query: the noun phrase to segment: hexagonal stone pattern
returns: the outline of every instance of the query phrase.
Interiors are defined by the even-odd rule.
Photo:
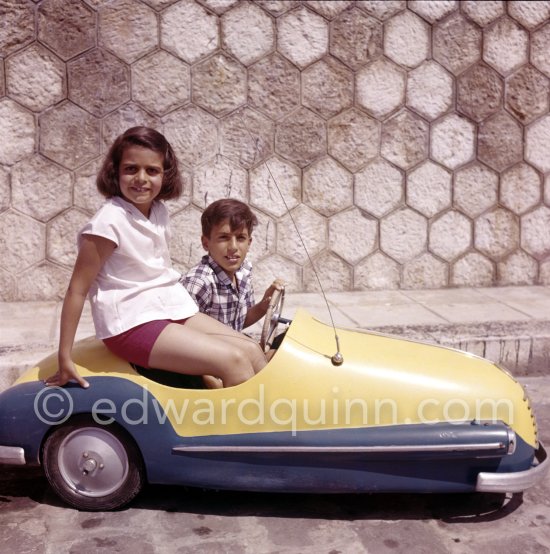
[[[199,108],[193,106],[170,113],[164,120],[164,130],[166,137],[174,149],[176,154],[181,161],[189,166],[194,166],[215,155],[218,149],[217,128],[214,117]]]
[[[374,251],[376,244],[378,233],[378,225],[376,219],[364,213],[355,207],[348,210],[341,212],[330,218],[329,223],[329,247],[346,261],[354,265]]]
[[[76,209],[72,209],[53,219],[47,226],[48,232],[47,257],[51,260],[62,265],[72,268],[76,259],[78,251],[76,238],[79,231],[86,223],[89,219],[88,215]]]
[[[350,290],[352,281],[352,270],[350,266],[340,258],[332,253],[324,252],[313,261],[315,269],[315,273],[310,263],[304,267],[303,274],[303,284],[305,292],[320,292],[321,288],[318,281],[320,281],[325,292],[341,291]]]
[[[99,44],[115,54],[119,58],[128,63],[132,63],[158,46],[158,24],[157,17],[152,9],[141,3],[137,3],[130,0],[112,0],[99,7]]]
[[[521,68],[508,79],[505,98],[505,107],[523,123],[529,123],[537,117],[549,111],[549,98],[548,94],[549,86],[549,80],[532,66],[526,65]]]
[[[60,300],[64,298],[69,280],[71,276],[71,272],[49,262],[45,262],[25,271],[18,275],[17,284],[18,294],[17,299],[20,301],[38,301],[46,298],[54,300]]]
[[[249,68],[248,75],[248,96],[249,104],[274,119],[280,119],[292,111],[299,105],[300,83],[300,73],[293,65],[278,54],[275,54],[260,61]]]
[[[97,17],[91,9],[79,0],[46,0],[39,5],[38,12],[38,37],[41,42],[49,47],[65,61],[95,46]]]
[[[325,219],[313,210],[302,203],[289,214],[285,215],[280,221],[278,228],[277,246],[277,250],[279,254],[302,265],[306,263],[308,259],[307,252],[311,258],[319,253],[325,248],[327,241],[327,228]],[[307,251],[304,248],[304,244]]]
[[[475,163],[456,172],[455,176],[454,199],[456,206],[471,217],[476,217],[490,208],[496,205],[498,198],[498,185],[499,179],[497,174],[487,167],[479,163]]]
[[[467,251],[472,242],[472,225],[469,219],[457,211],[448,211],[433,222],[430,228],[429,235],[429,248],[433,253],[447,261],[453,261],[459,256]]]
[[[550,60],[547,54],[550,48],[550,21],[532,35],[531,46],[531,60],[534,65],[548,77],[550,77]]]
[[[475,152],[475,128],[473,124],[466,119],[454,114],[450,114],[435,124],[432,129],[431,142],[431,150],[433,158],[450,169],[454,169],[472,160]]]
[[[254,272],[253,279],[254,287],[257,295],[264,292],[277,276],[281,278],[285,281],[285,289],[290,292],[293,292],[302,290],[302,268],[290,260],[279,255],[275,254],[266,258],[254,264]]]
[[[223,198],[235,198],[247,203],[247,178],[246,171],[221,156],[216,156],[214,163],[207,163],[200,167],[195,169],[193,183],[193,203],[203,209],[214,201]]]
[[[322,17],[302,6],[281,16],[277,28],[277,37],[278,51],[301,69],[321,58],[328,51],[328,24]]]
[[[369,14],[382,21],[384,21],[406,8],[406,0],[387,0],[383,1],[377,0],[357,0],[357,5]]]
[[[502,0],[488,0],[481,2],[478,0],[461,0],[461,10],[468,15],[467,16],[483,28],[505,13],[505,2]]]
[[[382,129],[381,150],[382,156],[391,162],[404,169],[407,169],[415,165],[427,157],[428,153],[428,125],[420,118],[408,110],[404,110],[385,122]]]
[[[540,202],[541,196],[541,177],[529,164],[521,163],[502,173],[501,177],[500,196],[501,203],[515,213],[521,215]]]
[[[11,199],[10,184],[10,175],[8,171],[1,166],[0,167],[0,212],[1,212],[9,208],[10,203]]]
[[[452,265],[451,272],[451,276],[450,281],[453,286],[474,287],[487,287],[494,284],[495,276],[495,269],[493,264],[488,258],[477,252],[472,252],[467,254]]]
[[[303,184],[303,201],[318,212],[326,216],[330,216],[352,205],[353,201],[353,178],[351,174],[330,157],[326,157],[314,163],[304,171]]]
[[[520,124],[509,115],[501,111],[482,123],[479,128],[478,137],[478,158],[496,170],[501,171],[521,160],[523,148],[522,130]]]
[[[393,213],[381,220],[380,225],[380,246],[383,251],[399,263],[404,263],[414,258],[425,250],[427,241],[427,223],[425,218],[412,210],[404,208]]]
[[[204,253],[200,238],[201,236],[201,227],[200,218],[202,212],[193,206],[189,207],[175,215],[171,219],[171,238],[170,249],[173,260],[177,263],[180,270],[188,270],[199,262]]]
[[[457,75],[466,69],[480,59],[480,53],[482,34],[478,28],[458,12],[446,19],[435,24],[433,30],[433,58],[440,63],[453,74]]]
[[[50,162],[38,155],[34,155],[16,164],[12,171],[12,205],[19,211],[40,221],[45,222],[64,210],[70,207],[72,202],[72,184],[69,172]],[[29,187],[29,183],[33,183],[33,188]]]
[[[550,147],[550,115],[547,115],[533,124],[527,129],[526,136],[525,156],[526,160],[530,162],[537,168],[544,172],[550,171],[550,157],[548,154]]]
[[[227,56],[221,55],[216,55],[192,67],[192,91],[193,101],[217,116],[223,116],[246,102],[246,73],[244,67]]]
[[[513,0],[508,2],[508,14],[517,21],[524,27],[528,29],[533,29],[550,18],[550,2],[546,1],[541,1],[523,0],[521,1]]]
[[[408,68],[416,67],[428,57],[430,46],[429,26],[420,18],[411,12],[407,11],[400,13],[389,20],[385,26],[384,43],[384,53],[395,62]]]
[[[328,133],[329,153],[351,171],[357,171],[378,154],[380,142],[380,124],[355,108],[344,112],[332,119],[328,124]]]
[[[244,167],[249,168],[261,162],[271,155],[274,135],[274,125],[272,121],[258,112],[248,109],[235,112],[223,120],[221,128],[221,134],[222,154],[232,159]]]
[[[61,61],[44,48],[37,45],[33,45],[28,48],[10,57],[6,62],[6,78],[7,92],[10,97],[26,107],[34,111],[40,111],[62,100],[66,94],[65,66]]]
[[[5,57],[31,42],[34,38],[35,27],[34,16],[34,6],[29,2],[3,2],[0,6],[0,19],[2,22],[0,29],[0,57]]]
[[[457,82],[457,106],[460,111],[475,121],[479,122],[501,109],[504,85],[503,81],[496,71],[485,65],[477,64],[459,76]]]
[[[426,61],[415,69],[409,72],[407,84],[407,105],[428,119],[434,119],[440,116],[446,112],[451,108],[453,97],[453,80],[451,76],[442,66],[435,62],[431,61]]]
[[[331,54],[343,61],[348,66],[355,70],[379,57],[382,53],[382,25],[377,21],[358,9],[353,8],[347,10],[336,18],[331,24],[330,47]]]
[[[251,3],[243,3],[227,11],[222,18],[222,44],[228,52],[245,65],[252,64],[274,48],[275,38],[274,22],[263,10]]]
[[[483,52],[483,59],[503,75],[509,73],[528,61],[528,33],[510,18],[502,18],[486,31],[484,35]]]
[[[314,64],[305,70],[302,75],[302,104],[323,117],[328,118],[351,106],[353,102],[353,81],[351,72],[336,60],[332,58],[326,58]]]
[[[386,161],[381,159],[377,159],[356,175],[355,182],[355,204],[366,211],[380,218],[401,204],[404,193],[404,176],[399,170]]]
[[[357,100],[360,105],[376,117],[380,118],[387,115],[402,105],[405,95],[406,77],[406,73],[390,61],[386,60],[379,60],[360,70],[357,75]]]
[[[403,288],[410,289],[421,289],[440,288],[444,287],[448,280],[448,267],[443,261],[439,260],[429,253],[423,253],[420,257],[408,262],[404,265],[402,282]]]
[[[341,0],[337,2],[327,2],[323,0],[309,0],[307,3],[308,7],[313,8],[317,12],[329,19],[332,19],[352,5],[352,0]]]
[[[521,251],[516,251],[504,261],[497,263],[498,285],[531,285],[535,283],[537,276],[537,263],[531,256]]]
[[[497,208],[489,212],[482,215],[475,221],[475,244],[476,248],[489,257],[498,260],[509,254],[517,248],[519,244],[519,223],[516,216],[507,210],[501,208]]]
[[[12,164],[23,158],[27,155],[33,152],[35,145],[35,128],[34,117],[12,100],[6,98],[0,100],[0,127],[4,136],[11,139],[0,141],[0,163]]]
[[[219,45],[218,26],[218,19],[193,0],[184,0],[176,3],[163,11],[160,18],[161,46],[165,48],[188,63],[193,63],[203,58],[217,49]]]
[[[408,7],[413,11],[431,23],[433,23],[443,18],[458,8],[458,2],[455,0],[442,0],[434,2],[427,2],[424,0],[409,0]]]
[[[41,115],[40,119],[41,133],[40,151],[43,155],[69,169],[73,169],[91,160],[99,154],[99,121],[78,107],[68,101]]]
[[[322,119],[306,108],[301,108],[283,120],[277,125],[275,141],[276,150],[280,155],[302,167],[306,166],[317,158],[326,153],[326,127]]]
[[[355,266],[354,275],[354,288],[359,289],[398,289],[400,281],[400,275],[399,264],[381,252],[377,252]]]
[[[539,260],[546,260],[550,254],[550,235],[548,231],[550,223],[550,208],[546,206],[539,206],[537,209],[522,217],[521,224],[522,233],[521,240],[521,245],[523,249]]]
[[[69,84],[69,98],[75,103],[98,117],[103,116],[117,108],[130,99],[130,69],[111,54],[100,49],[94,49],[67,64]]]
[[[478,253],[470,253],[458,261],[451,269],[451,282],[453,286],[462,287],[488,287],[495,284],[495,269],[492,263],[484,256]]]
[[[408,178],[406,198],[408,205],[417,210],[427,217],[431,217],[442,211],[451,204],[451,196],[452,174],[448,171],[440,166],[428,160],[422,164],[409,174]]]
[[[176,224],[172,247],[175,267],[184,272],[201,257],[199,213],[214,198],[233,196],[251,204],[259,219],[251,252],[262,287],[282,271],[292,290],[316,290],[309,258],[302,256],[288,211],[298,215],[315,261],[331,289],[351,289],[550,284],[547,231],[550,206],[550,1],[399,0],[253,0],[0,0],[0,153],[0,238],[7,224],[29,235],[32,253],[15,267],[9,265],[16,250],[0,252],[0,298],[10,300],[59,298],[63,294],[74,255],[74,234],[81,218],[89,218],[104,201],[94,185],[97,172],[112,141],[129,127],[143,124],[164,133],[178,156],[185,191],[166,205]]]
[[[160,51],[138,61],[132,67],[132,94],[133,98],[151,112],[158,115],[162,115],[186,103],[190,97],[190,74],[188,66],[176,57],[164,51]],[[158,84],[154,89],[150,87],[151,79]]]
[[[96,177],[100,169],[102,160],[98,158],[81,167],[75,172],[74,187],[74,205],[82,210],[92,214],[96,212],[106,199],[98,191],[96,185]]]
[[[273,156],[263,164],[259,165],[250,172],[250,198],[252,205],[276,217],[281,217],[300,203],[301,199],[301,176],[299,168],[289,162]]]
[[[276,224],[272,218],[257,210],[253,210],[257,218],[258,222],[257,226],[254,228],[252,237],[253,237],[248,256],[253,264],[267,256],[274,254],[276,247]]]
[[[0,225],[1,235],[0,244],[0,258],[5,268],[9,269],[10,273],[17,273],[26,269],[44,259],[45,255],[46,237],[46,230],[45,225],[27,216],[9,210],[0,215]]]
[[[107,116],[102,121],[102,130],[101,143],[102,151],[106,152],[117,137],[130,127],[141,125],[147,126],[162,131],[160,122],[158,118],[153,116],[138,105],[132,102],[129,102]]]

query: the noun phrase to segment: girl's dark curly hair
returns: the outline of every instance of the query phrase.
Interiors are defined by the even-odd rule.
[[[151,128],[142,126],[138,126],[127,129],[122,135],[117,137],[108,152],[96,179],[97,188],[101,194],[108,198],[115,196],[123,197],[120,189],[118,180],[120,163],[125,148],[129,146],[139,146],[155,151],[163,156],[163,167],[164,171],[162,187],[157,198],[164,200],[173,199],[179,197],[182,191],[182,182],[178,167],[178,161],[172,148],[164,136],[159,132]]]

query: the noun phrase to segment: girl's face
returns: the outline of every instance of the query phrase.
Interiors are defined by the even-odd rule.
[[[124,199],[131,203],[148,218],[152,203],[161,191],[164,173],[163,164],[164,160],[162,154],[144,147],[133,145],[125,148],[123,152],[119,167],[119,186]]]

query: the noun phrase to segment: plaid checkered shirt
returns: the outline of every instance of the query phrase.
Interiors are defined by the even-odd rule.
[[[254,305],[254,296],[251,277],[252,265],[246,259],[235,275],[237,283],[237,288],[233,285],[225,272],[208,254],[201,259],[201,263],[189,270],[187,274],[180,278],[180,282],[184,285],[199,307],[200,312],[207,314],[239,331],[243,329],[248,308]]]

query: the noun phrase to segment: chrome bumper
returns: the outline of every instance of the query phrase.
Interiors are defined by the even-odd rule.
[[[0,464],[26,465],[23,447],[0,446]]]
[[[543,444],[539,441],[539,447],[535,453],[535,458],[539,463],[528,470],[511,473],[498,473],[480,472],[477,478],[476,491],[481,492],[512,493],[521,492],[531,487],[542,480],[545,476],[550,468],[550,460],[545,449]]]

